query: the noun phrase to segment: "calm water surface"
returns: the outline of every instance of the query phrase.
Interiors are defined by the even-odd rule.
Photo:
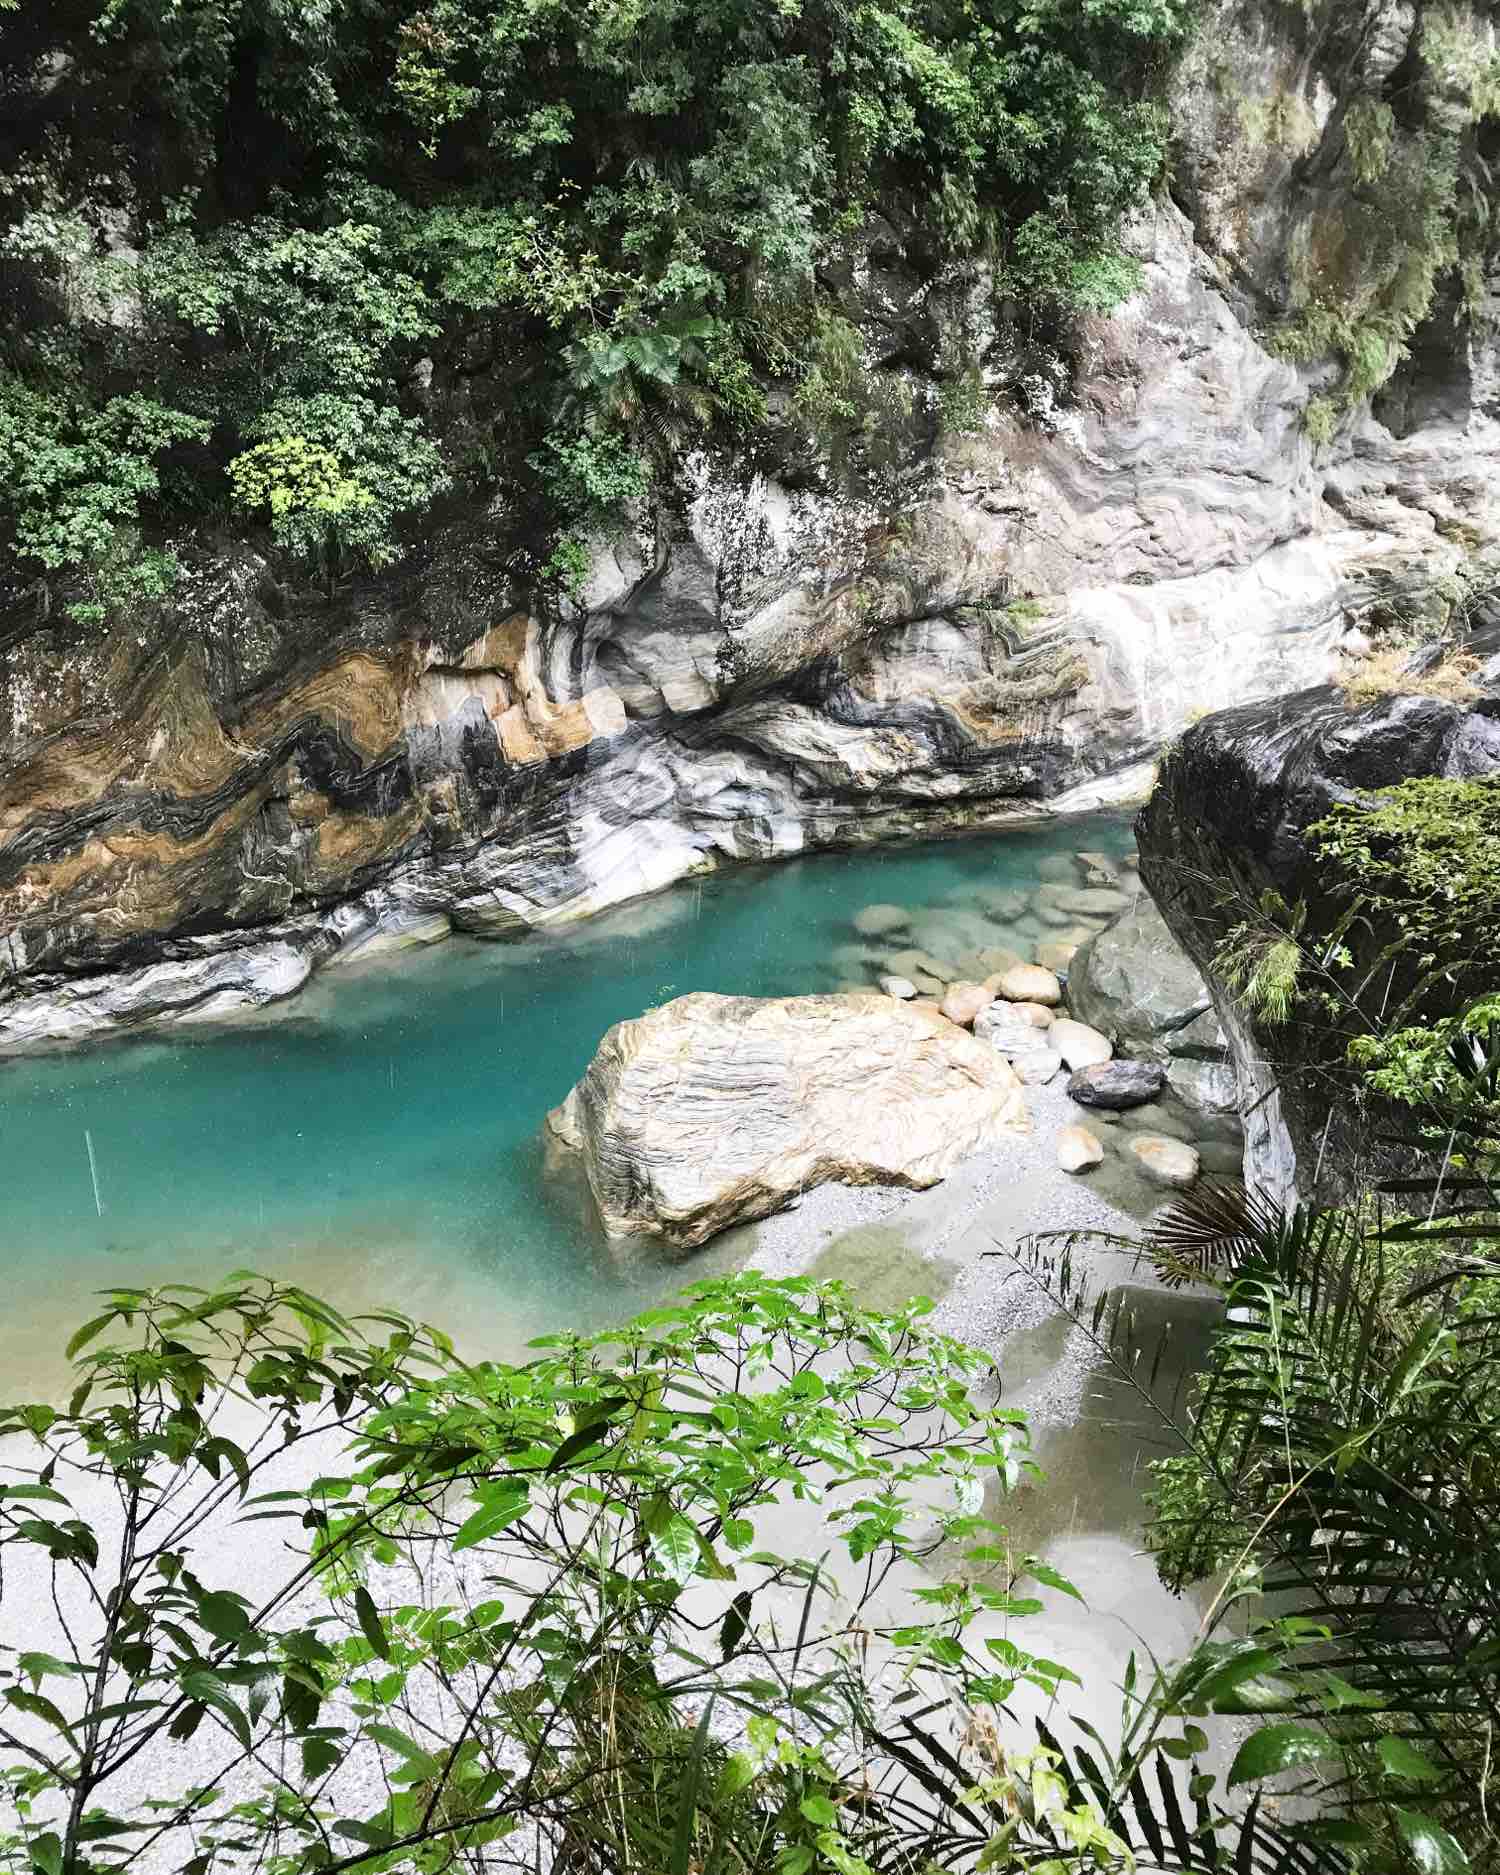
[[[1127,822],[1094,816],[1031,831],[842,854],[728,872],[606,915],[569,933],[501,945],[461,941],[326,975],[295,1001],[226,1029],[172,1032],[65,1053],[0,1062],[0,1236],[9,1286],[0,1331],[0,1363],[23,1370],[36,1344],[85,1312],[86,1291],[110,1283],[181,1279],[211,1282],[238,1265],[292,1275],[343,1300],[383,1300],[449,1326],[488,1352],[508,1351],[544,1328],[595,1325],[656,1297],[706,1268],[608,1248],[574,1189],[562,1189],[545,1171],[540,1130],[613,1023],[691,989],[762,995],[825,990],[854,973],[831,953],[853,941],[852,912],[873,901],[962,907],[977,886],[1033,885],[1045,858],[1082,849],[1129,850]]]

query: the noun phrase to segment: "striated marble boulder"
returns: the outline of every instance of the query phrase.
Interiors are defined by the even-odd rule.
[[[583,1078],[547,1122],[554,1141],[580,1156],[603,1223],[612,1235],[655,1237],[680,1250],[692,1249],[728,1226],[769,1215],[809,1188],[830,1181],[924,1187],[941,1180],[969,1155],[1027,1124],[1018,1078],[998,1052],[955,1027],[883,994],[760,999],[695,992],[609,1030]]]

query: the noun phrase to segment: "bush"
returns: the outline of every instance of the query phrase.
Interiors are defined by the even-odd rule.
[[[997,294],[1024,302],[1030,316],[1111,303],[1137,278],[1116,233],[1161,170],[1168,124],[1153,93],[1189,26],[1189,0],[1118,0],[995,18],[924,0],[853,12],[824,0],[784,7],[533,6],[529,0],[358,0],[301,8],[255,0],[244,12],[146,0],[94,0],[73,9],[35,9],[12,31],[13,187],[0,209],[11,316],[5,360],[24,391],[97,416],[118,399],[179,413],[215,450],[156,513],[158,486],[121,487],[104,466],[5,501],[25,553],[42,537],[73,566],[112,550],[78,509],[102,509],[124,526],[184,524],[232,505],[304,557],[331,520],[339,554],[383,563],[400,545],[392,521],[443,486],[428,455],[440,429],[464,433],[473,477],[504,489],[532,543],[572,524],[578,499],[633,500],[635,478],[580,461],[580,437],[639,460],[659,485],[685,450],[766,427],[769,390],[800,394],[799,413],[829,459],[853,460],[886,423],[885,383],[846,354],[832,279],[872,216],[910,226],[924,265],[984,259]],[[286,415],[327,401],[384,414],[380,450],[360,455],[324,425]],[[117,175],[141,178],[125,241]]]

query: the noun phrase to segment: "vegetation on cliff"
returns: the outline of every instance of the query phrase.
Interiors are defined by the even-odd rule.
[[[1115,242],[1118,222],[1161,169],[1167,127],[1153,89],[1187,27],[1190,0],[1012,0],[986,7],[903,0],[880,6],[575,4],[573,0],[332,0],[318,6],[254,0],[201,8],[167,0],[73,0],[0,12],[0,526],[13,573],[93,615],[169,588],[177,538],[195,526],[266,529],[277,547],[328,574],[393,559],[425,511],[451,487],[496,496],[515,517],[520,567],[576,568],[565,531],[647,492],[682,450],[728,438],[815,477],[830,455],[859,456],[894,390],[868,369],[851,316],[874,225],[931,281],[953,262],[975,259],[997,304],[1023,303],[1031,320],[1117,298],[1133,277]],[[934,391],[972,402],[971,360],[935,364]]]

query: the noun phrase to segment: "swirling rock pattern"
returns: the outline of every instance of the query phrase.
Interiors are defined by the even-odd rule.
[[[680,504],[650,539],[598,539],[586,591],[554,614],[520,609],[503,570],[502,529],[483,512],[445,523],[395,572],[328,596],[286,589],[251,549],[202,554],[172,607],[88,629],[37,606],[0,618],[0,1049],[269,1000],[362,946],[458,929],[489,935],[579,917],[726,861],[982,825],[1124,795],[1157,748],[1199,713],[1293,690],[1324,676],[1332,643],[1410,565],[1434,577],[1500,533],[1500,351],[1477,336],[1422,351],[1422,380],[1389,397],[1390,429],[1370,415],[1315,451],[1301,423],[1317,374],[1272,357],[1253,332],[1267,295],[1247,300],[1225,258],[1234,192],[1202,180],[1233,138],[1219,125],[1187,185],[1195,220],[1162,203],[1133,231],[1142,291],[1110,317],[1089,316],[1039,376],[999,331],[976,334],[996,396],[974,434],[918,436],[898,485],[881,496],[777,484],[732,458],[684,463]],[[897,297],[967,346],[977,286],[913,277]],[[916,404],[937,408],[936,381],[919,378]],[[1234,264],[1259,281],[1254,253]]]
[[[768,1215],[813,1186],[830,1181],[915,1187],[934,1185],[967,1157],[1027,1123],[1018,1079],[1000,1053],[946,1021],[882,994],[762,999],[695,992],[609,1030],[583,1078],[548,1121],[553,1139],[581,1157],[603,1224],[615,1236],[650,1236],[680,1250],[691,1249],[728,1226]]]

